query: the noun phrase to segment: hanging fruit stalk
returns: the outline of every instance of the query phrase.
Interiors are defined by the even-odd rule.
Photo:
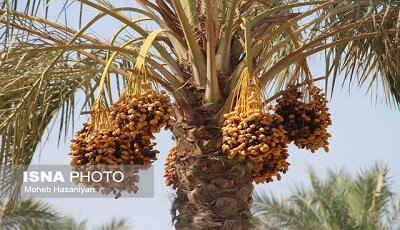
[[[71,165],[75,166],[84,165],[143,165],[148,166],[157,159],[155,155],[160,152],[152,148],[157,144],[151,140],[155,139],[154,134],[160,132],[161,128],[165,127],[169,127],[174,124],[171,100],[164,90],[157,92],[152,86],[144,73],[140,73],[134,76],[132,74],[128,80],[128,86],[117,102],[112,104],[109,113],[105,114],[106,120],[97,118],[89,124],[85,123],[83,128],[76,133],[76,137],[71,144],[71,150],[69,154],[72,158]],[[124,189],[111,183],[102,184],[104,194],[108,194],[112,191],[118,191],[116,198],[120,196],[121,191],[127,190],[135,192],[138,190],[128,186]],[[100,124],[96,124],[97,121],[105,121]],[[99,113],[95,111],[96,115],[105,113]],[[131,178],[133,182],[137,175],[135,175],[135,178]]]
[[[322,90],[315,86],[308,86],[305,94],[296,89],[290,90],[277,100],[276,113],[283,117],[283,125],[287,133],[288,139],[293,142],[298,148],[303,149],[305,148],[313,153],[322,147],[327,152],[329,151],[328,142],[329,137],[331,137],[327,130],[332,123],[327,105],[327,101]]]
[[[290,164],[285,161],[288,157],[287,147],[288,141],[285,134],[286,132],[281,124],[283,120],[279,115],[269,112],[274,108],[271,106],[264,108],[262,104],[263,100],[262,92],[259,87],[258,78],[253,76],[245,69],[240,78],[237,86],[234,91],[234,109],[229,113],[224,115],[225,121],[222,129],[224,138],[223,149],[228,155],[230,159],[237,157],[249,160],[253,162],[255,166],[253,170],[253,178],[256,183],[261,183],[273,181],[272,177],[276,176],[279,181],[281,179],[280,173],[286,173]]]
[[[174,167],[175,164],[178,151],[176,146],[170,150],[165,163],[164,166],[164,174],[165,182],[166,186],[176,185],[178,181],[177,178],[177,174],[175,166]]]
[[[171,100],[164,90],[161,90],[160,93],[156,92],[148,83],[141,83],[141,92],[137,94],[130,94],[124,93],[116,103],[114,103],[110,109],[110,121],[113,127],[120,129],[125,133],[134,136],[140,133],[144,134],[151,133],[159,133],[162,127],[169,127],[174,124],[174,120],[172,119],[173,113]]]
[[[150,140],[155,137],[148,135],[139,134],[133,137],[118,131],[119,130],[113,131],[107,128],[97,130],[93,130],[89,124],[84,124],[84,128],[77,132],[76,139],[72,140],[71,146],[71,150],[69,154],[72,158],[71,165],[149,165],[156,159],[156,155],[160,152],[152,149],[156,144]]]

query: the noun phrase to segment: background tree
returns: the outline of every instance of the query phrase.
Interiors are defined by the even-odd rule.
[[[46,203],[41,201],[37,201],[30,199],[23,200],[19,199],[18,200],[4,204],[0,205],[1,210],[0,221],[0,227],[3,229],[54,229],[55,226],[61,226],[64,224],[62,216],[50,205]]]
[[[309,170],[309,179],[312,187],[303,185],[296,188],[290,196],[283,198],[278,198],[276,194],[259,193],[254,196],[254,221],[258,229],[304,229],[308,228],[317,229],[396,229],[400,228],[400,203],[399,196],[392,191],[392,187],[389,179],[387,166],[377,164],[370,168],[361,171],[354,177],[344,170],[336,171],[328,170],[327,177],[322,180],[311,170]]]
[[[57,211],[48,203],[43,201],[31,199],[19,199],[8,203],[6,205],[0,204],[0,225],[1,229],[14,230],[29,230],[33,229],[54,230],[62,229],[65,230],[83,230],[87,229],[85,221],[81,222],[78,222],[72,218]],[[126,219],[113,219],[111,221],[95,228],[95,230],[127,230],[129,227]]]
[[[248,75],[257,79],[256,92],[262,92],[270,88],[267,102],[257,105],[262,106],[274,100],[292,84],[310,84],[313,80],[307,64],[307,57],[320,53],[326,57],[326,90],[332,89],[337,81],[338,74],[344,72],[346,77],[341,81],[367,86],[370,91],[376,83],[383,88],[389,102],[396,104],[400,101],[400,87],[398,50],[399,44],[399,2],[390,0],[370,1],[332,0],[320,1],[293,1],[216,0],[194,1],[177,0],[159,1],[138,0],[140,8],[130,6],[120,7],[103,0],[82,0],[78,1],[66,1],[62,11],[78,2],[82,13],[88,8],[98,10],[98,14],[86,22],[80,20],[78,29],[36,15],[38,6],[45,1],[1,1],[0,20],[4,48],[1,52],[0,73],[0,130],[1,142],[0,159],[2,164],[28,164],[52,117],[59,112],[62,130],[68,130],[75,109],[75,95],[81,90],[86,97],[83,110],[90,113],[93,121],[104,120],[116,94],[129,83],[138,78],[137,71],[145,69],[152,81],[168,91],[175,98],[176,124],[172,127],[177,143],[173,165],[177,176],[175,184],[177,197],[173,205],[175,225],[177,229],[229,229],[235,226],[242,229],[249,229],[251,216],[252,171],[254,166],[250,161],[237,158],[230,159],[221,149],[223,142],[221,130],[224,114],[230,111],[231,104],[235,102],[235,88],[242,86],[242,75]],[[122,24],[109,40],[87,33],[93,24],[106,16]],[[151,30],[144,29],[143,22],[151,22]],[[238,97],[244,97],[245,91],[241,91]],[[51,10],[46,3],[45,13]]]
[[[129,227],[126,223],[128,222],[124,219],[112,219],[112,221],[108,223],[107,223],[95,228],[95,230],[128,230],[129,228]]]

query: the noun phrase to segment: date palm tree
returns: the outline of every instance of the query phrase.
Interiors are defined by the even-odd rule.
[[[221,130],[223,114],[229,111],[233,92],[242,73],[246,71],[260,80],[260,90],[271,89],[267,101],[272,101],[289,87],[289,83],[298,82],[296,86],[303,85],[305,78],[292,70],[300,68],[308,70],[307,58],[316,54],[324,56],[323,60],[326,64],[326,76],[314,80],[326,79],[326,89],[333,89],[341,72],[346,76],[339,81],[366,85],[371,92],[375,87],[382,88],[389,102],[398,105],[400,98],[399,58],[399,2],[392,0],[366,1],[340,0],[304,1],[272,0],[205,0],[199,1],[177,0],[137,0],[138,5],[114,5],[105,0],[92,0],[64,1],[60,18],[79,18],[76,28],[64,23],[48,19],[47,14],[53,10],[49,1],[1,1],[0,22],[4,47],[1,51],[0,73],[0,160],[2,164],[29,164],[36,148],[52,119],[58,114],[61,125],[60,130],[68,130],[75,110],[75,96],[81,91],[85,101],[83,111],[91,111],[92,115],[107,109],[113,101],[113,96],[123,87],[124,80],[129,79],[133,69],[146,68],[152,77],[152,81],[168,91],[175,100],[177,122],[172,129],[177,145],[177,154],[175,166],[177,170],[176,199],[173,204],[175,227],[179,229],[250,229],[252,193],[253,189],[251,173],[253,166],[248,160],[228,159],[221,149],[223,140]],[[108,40],[98,30],[96,35],[90,32],[96,23],[106,17],[121,25]],[[86,10],[99,12],[87,21],[83,20]],[[37,14],[40,4],[45,5],[44,17]],[[64,14],[69,8],[74,8],[74,15]]]
[[[322,180],[311,170],[309,171],[310,189],[304,186],[298,187],[288,198],[280,199],[274,194],[268,195],[264,193],[259,193],[255,195],[254,202],[254,213],[257,229],[373,229],[398,229],[400,226],[400,201],[398,195],[393,192],[388,176],[388,168],[383,165],[376,164],[367,170],[362,170],[354,177],[344,170],[336,171],[328,170],[327,178]]]

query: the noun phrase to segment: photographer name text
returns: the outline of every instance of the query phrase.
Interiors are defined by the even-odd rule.
[[[24,188],[24,192],[27,193],[77,193],[81,194],[90,193],[96,192],[94,188],[73,187],[50,186],[38,187],[40,186],[25,186]]]

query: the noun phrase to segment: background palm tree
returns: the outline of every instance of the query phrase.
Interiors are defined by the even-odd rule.
[[[49,204],[41,201],[37,201],[30,199],[25,199],[23,200],[19,199],[4,205],[0,204],[1,211],[0,220],[0,225],[1,229],[56,229],[57,226],[63,226],[64,224],[62,216]]]
[[[31,199],[19,199],[4,205],[0,204],[0,228],[10,230],[30,230],[34,229],[53,230],[83,230],[88,229],[85,221],[81,222],[78,222],[72,218],[59,212],[50,204],[43,201]],[[94,228],[96,230],[125,230],[130,229],[126,219],[114,219],[109,222]]]
[[[90,229],[94,230],[127,230],[132,229],[128,224],[128,223],[127,219],[121,218],[113,218],[112,220],[106,223],[96,226]],[[63,225],[59,225],[54,227],[54,229],[73,230],[89,230],[89,229],[86,224],[86,221],[78,222],[74,219],[71,217],[66,217],[65,219],[64,217],[64,221]]]
[[[83,111],[89,111],[94,116],[105,110],[114,101],[112,96],[120,92],[133,69],[147,69],[152,76],[152,80],[171,93],[175,100],[177,122],[172,129],[177,141],[177,153],[175,166],[177,170],[176,199],[172,206],[177,229],[229,229],[235,226],[242,229],[250,228],[250,218],[251,194],[253,189],[251,173],[253,166],[246,160],[228,159],[221,149],[223,139],[221,132],[223,114],[229,111],[233,90],[244,70],[259,78],[261,90],[270,89],[268,103],[288,88],[289,83],[303,83],[311,77],[308,69],[307,58],[318,53],[325,55],[326,66],[326,89],[333,89],[339,73],[344,72],[346,76],[341,82],[354,82],[371,90],[376,83],[383,88],[389,102],[396,104],[400,101],[399,52],[399,2],[390,0],[368,1],[334,0],[311,1],[217,0],[189,1],[185,0],[138,0],[139,6],[115,6],[104,0],[65,1],[61,11],[68,7],[81,7],[81,15],[88,9],[95,10],[99,13],[87,21],[79,20],[79,27],[75,28],[37,16],[38,6],[45,4],[44,16],[53,8],[48,8],[48,1],[0,1],[0,29],[5,48],[1,50],[0,73],[0,164],[29,164],[36,148],[51,120],[56,114],[60,114],[61,132],[69,129],[75,109],[75,95],[80,91],[86,96]],[[105,17],[111,18],[122,25],[109,40],[87,32],[93,24]],[[149,22],[152,26],[150,30],[144,29],[143,22]],[[300,68],[306,75],[296,74]]]
[[[107,223],[95,228],[94,230],[128,230],[129,228],[130,227],[126,224],[127,222],[127,220],[123,219],[113,219],[111,222]]]
[[[291,195],[285,198],[279,198],[274,194],[259,193],[254,196],[254,221],[258,229],[372,229],[396,229],[400,228],[400,203],[399,196],[393,193],[388,177],[388,168],[382,164],[377,164],[366,170],[362,170],[354,177],[344,170],[336,171],[328,170],[327,177],[322,180],[310,169],[309,172],[310,187],[304,185],[296,188]]]

